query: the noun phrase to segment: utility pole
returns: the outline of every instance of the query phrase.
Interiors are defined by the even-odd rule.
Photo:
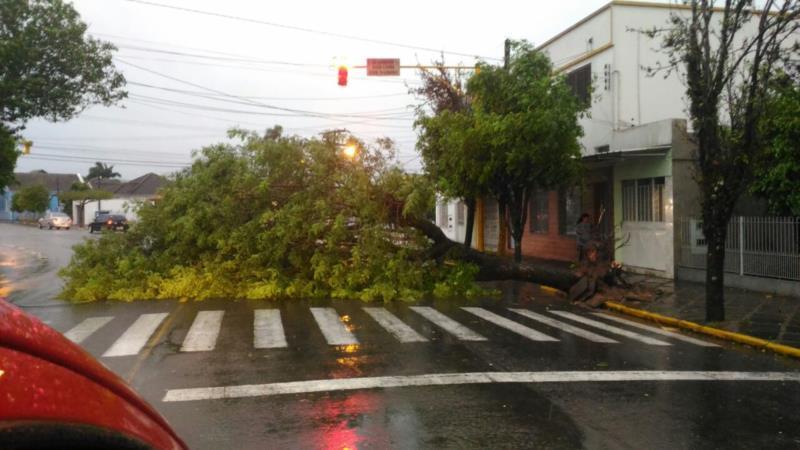
[[[504,42],[504,69],[508,69],[510,57],[511,44],[511,40],[507,38],[506,38]]]

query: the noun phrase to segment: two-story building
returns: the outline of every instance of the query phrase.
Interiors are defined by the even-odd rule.
[[[699,211],[697,188],[693,176],[693,147],[687,131],[687,103],[684,84],[676,72],[650,75],[646,69],[668,59],[661,49],[661,37],[651,38],[640,31],[668,27],[671,14],[690,14],[685,5],[621,1],[612,1],[540,45],[538,49],[549,55],[558,73],[563,74],[575,93],[590,102],[589,116],[580,121],[585,133],[581,140],[583,161],[587,170],[582,184],[573,188],[533,194],[523,244],[523,255],[562,260],[576,260],[575,224],[583,212],[590,214],[600,233],[614,237],[621,246],[615,250],[615,257],[633,271],[649,272],[670,278],[674,276],[677,246],[674,230],[676,218],[696,215]],[[478,210],[477,229],[472,244],[488,251],[496,251],[501,244],[510,247],[510,242],[500,243],[496,202],[485,198]],[[456,200],[437,206],[437,224],[453,239],[464,240],[464,207]]]

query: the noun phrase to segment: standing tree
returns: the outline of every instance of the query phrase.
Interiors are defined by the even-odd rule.
[[[760,125],[770,99],[772,82],[780,71],[793,65],[791,60],[798,52],[797,36],[800,7],[798,0],[766,0],[759,9],[752,0],[727,0],[722,7],[716,9],[714,0],[691,0],[689,13],[677,12],[671,16],[671,26],[666,30],[651,30],[651,37],[665,32],[663,47],[668,57],[668,64],[651,70],[680,70],[684,73],[690,116],[697,148],[696,178],[700,187],[703,230],[707,243],[706,296],[706,321],[724,321],[724,266],[727,225],[737,201],[753,180],[753,168],[761,157],[766,146],[765,137]]]
[[[14,141],[18,132],[22,130],[29,119],[40,117],[55,121],[71,119],[92,104],[112,105],[126,96],[123,87],[126,79],[115,69],[112,60],[113,45],[86,36],[87,27],[71,4],[58,0],[3,0],[0,4],[0,189],[9,182],[19,153],[14,148]]]
[[[464,88],[464,77],[461,69],[449,70],[443,62],[436,62],[434,69],[421,68],[422,85],[410,91],[424,102],[417,109],[417,119],[414,126],[421,132],[416,145],[421,154],[426,173],[433,179],[438,190],[446,197],[463,199],[467,209],[466,228],[464,245],[471,246],[474,223],[476,202],[479,197],[487,193],[482,180],[483,161],[486,153],[475,138],[472,114],[469,101]]]
[[[99,162],[96,162],[94,166],[90,168],[87,177],[88,180],[95,179],[104,179],[119,178],[121,175],[113,170],[114,166]]]
[[[50,195],[46,187],[39,184],[24,187],[17,191],[12,198],[12,202],[11,209],[16,212],[24,212],[43,213],[48,207],[50,199]]]
[[[538,189],[550,189],[570,184],[577,179],[580,168],[580,145],[578,139],[584,133],[578,121],[588,106],[574,95],[562,76],[554,75],[553,65],[547,56],[537,51],[526,41],[511,41],[510,46],[510,57],[505,68],[481,63],[480,70],[469,80],[468,89],[472,101],[477,139],[487,149],[489,157],[485,165],[484,179],[488,182],[490,192],[499,200],[501,217],[508,217],[515,246],[514,260],[518,263],[522,260],[521,246],[531,195]]]
[[[91,189],[86,183],[75,182],[71,187],[70,191],[64,192],[60,195],[60,199],[66,203],[73,204],[77,207],[77,218],[75,218],[78,227],[83,227],[85,224],[85,207],[89,202],[113,198],[113,194],[107,191]]]

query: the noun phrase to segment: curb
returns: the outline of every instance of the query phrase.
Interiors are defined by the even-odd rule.
[[[616,302],[607,301],[605,305],[607,309],[670,326],[685,329],[699,333],[734,342],[747,345],[759,349],[766,349],[779,354],[796,358],[800,358],[800,348],[774,343],[760,338],[701,325],[696,323],[678,319],[671,317],[649,312],[644,310],[628,307]]]

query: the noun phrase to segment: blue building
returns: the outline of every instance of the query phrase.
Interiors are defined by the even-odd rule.
[[[61,192],[69,191],[72,184],[78,182],[79,180],[76,174],[62,174],[48,173],[41,171],[35,171],[27,173],[15,173],[16,181],[6,188],[0,194],[0,220],[17,220],[18,214],[11,211],[11,205],[14,194],[22,188],[39,184],[45,186],[50,193],[50,203],[48,207],[48,211],[60,211],[62,206],[59,197]]]

